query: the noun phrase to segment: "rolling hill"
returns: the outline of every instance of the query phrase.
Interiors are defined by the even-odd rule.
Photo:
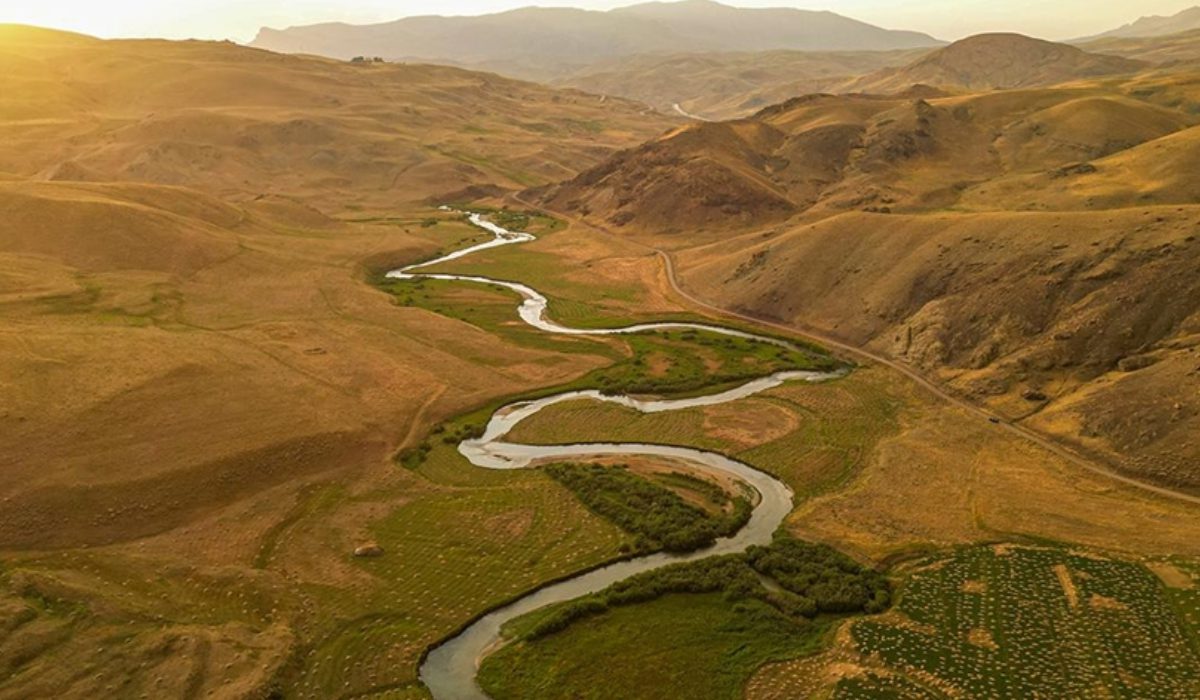
[[[930,87],[891,96],[815,95],[789,100],[743,120],[686,125],[615,157],[567,182],[527,192],[553,210],[573,213],[609,229],[675,251],[684,285],[721,306],[817,331],[901,359],[996,411],[1083,446],[1133,474],[1200,490],[1199,449],[1187,436],[1196,429],[1200,407],[1195,402],[1197,303],[1197,191],[1192,173],[1200,166],[1199,74],[1179,68],[1044,87],[945,95]],[[1078,70],[1081,54],[1053,50]],[[1071,74],[1054,69],[1042,73],[1047,81]]]
[[[266,697],[279,690],[282,676],[317,667],[302,658],[343,625],[338,618],[381,609],[348,559],[374,522],[403,503],[435,497],[441,487],[395,465],[394,454],[445,418],[537,383],[560,384],[594,368],[602,359],[513,343],[456,319],[408,306],[369,283],[382,271],[473,240],[479,231],[425,200],[445,196],[472,198],[562,177],[674,123],[640,105],[440,66],[356,65],[321,58],[285,56],[220,42],[110,41],[31,27],[0,25],[0,302],[0,503],[0,697]],[[430,638],[392,662],[391,682],[415,686],[419,650],[450,630],[428,620],[418,626]],[[315,497],[321,501],[318,541],[299,546],[292,564],[289,544],[310,537],[298,523]],[[340,594],[333,607],[301,591],[303,579]]]
[[[1132,148],[1184,130],[1197,123],[1193,113],[1135,97],[1149,89],[1139,78],[1116,90],[1084,85],[953,96],[926,87],[895,96],[849,95],[816,95],[790,100],[738,121],[687,125],[618,155],[571,180],[532,192],[554,208],[579,212],[614,225],[655,232],[721,230],[783,221],[805,211],[809,217],[851,209],[874,211],[920,211],[968,203],[974,208],[1020,208],[1059,189],[1098,177],[1089,161],[1137,151]],[[1178,99],[1164,89],[1160,102]],[[1187,161],[1182,150],[1175,161]],[[1175,162],[1177,173],[1188,172]],[[1010,192],[997,199],[1000,188]],[[1184,86],[1181,77],[1170,84]]]
[[[1131,73],[1145,67],[1144,63],[1120,57],[1089,53],[1067,45],[1044,41],[1016,34],[982,34],[965,39],[930,53],[903,67],[884,69],[841,86],[839,92],[891,93],[904,90],[918,84],[968,91],[1047,86],[1075,80],[1115,74]]]
[[[495,670],[523,697],[588,695],[615,658],[632,671],[605,692],[656,700],[688,683],[689,697],[967,696],[1038,687],[1056,693],[1195,695],[1200,482],[1200,71],[1146,66],[1009,37],[989,57],[954,46],[928,69],[939,85],[897,85],[887,94],[786,94],[889,64],[922,65],[924,49],[882,53],[695,53],[613,58],[598,82],[647,71],[639,93],[649,99],[675,67],[695,74],[677,85],[714,114],[741,114],[763,100],[784,99],[733,122],[688,122],[617,97],[546,87],[456,67],[343,61],[207,42],[111,41],[27,27],[0,26],[0,563],[0,698],[429,698],[422,667],[432,649],[500,605],[656,546],[614,510],[658,531],[677,521],[734,524],[745,512],[741,478],[703,479],[684,459],[616,454],[637,487],[572,487],[540,469],[476,469],[457,448],[510,402],[579,388],[696,397],[784,367],[841,366],[813,347],[804,352],[694,329],[618,334],[543,333],[523,321],[509,287],[441,279],[388,280],[383,273],[488,239],[453,206],[470,206],[537,238],[425,269],[519,281],[545,292],[555,322],[590,329],[671,318],[765,332],[756,317],[866,348],[875,355],[833,380],[787,382],[732,401],[690,401],[679,411],[632,411],[629,401],[556,400],[511,433],[515,442],[559,445],[621,441],[661,443],[726,454],[780,481],[766,519],[781,524],[768,548],[673,567],[668,576],[539,616],[531,626],[568,625],[503,647],[547,658]],[[580,15],[537,10],[486,19],[456,39],[431,17],[428,40],[484,52],[525,41],[533,50],[496,59],[514,70],[578,40],[582,53],[611,51],[611,35],[571,33],[600,16],[636,46],[686,36],[727,47],[750,41],[913,40],[818,12],[743,11],[696,1]],[[1166,493],[1118,481],[1003,422],[1045,433]],[[898,362],[983,407],[981,412],[897,371]],[[999,90],[968,87],[1010,82],[1018,69],[1050,84]],[[696,297],[743,315],[736,322]]]
[[[940,42],[920,33],[886,30],[831,13],[788,9],[737,9],[706,0],[686,0],[682,2],[654,2],[602,12],[563,8],[528,8],[477,17],[414,17],[377,25],[324,24],[278,30],[262,28],[251,46],[287,53],[309,53],[345,59],[359,55],[377,55],[389,59],[440,62],[493,71],[520,78],[547,81],[563,77],[593,63],[645,53],[671,52],[756,51],[779,49],[818,51],[887,50],[934,46]]]
[[[0,154],[0,174],[50,180],[129,180],[200,188],[221,196],[283,194],[304,197],[309,204],[331,210],[385,207],[392,202],[447,196],[479,184],[516,189],[561,178],[621,146],[631,145],[668,127],[673,121],[631,102],[560,90],[442,66],[349,63],[312,57],[285,56],[220,42],[108,41],[17,26],[0,26],[0,135],[10,147]]]

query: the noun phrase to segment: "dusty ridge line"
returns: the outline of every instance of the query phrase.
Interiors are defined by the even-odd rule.
[[[669,252],[617,234],[600,225],[530,202],[512,194],[514,201],[532,208],[547,211],[572,223],[632,243],[656,254],[663,262],[669,284],[673,291],[690,303],[719,315],[781,330],[808,340],[835,348],[855,357],[879,364],[899,372],[937,397],[991,423],[998,418],[982,407],[947,391],[905,364],[814,331],[753,316],[721,307],[686,291],[678,281],[674,261]],[[1088,471],[1153,494],[1180,501],[1200,505],[1200,496],[1153,484],[1122,474],[1114,468],[1097,462],[1030,428],[1006,421],[1001,421],[995,426],[1040,447],[1071,463]]]

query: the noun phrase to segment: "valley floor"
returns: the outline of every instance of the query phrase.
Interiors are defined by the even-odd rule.
[[[114,378],[142,366],[143,382],[113,386],[106,403],[63,411],[58,419],[94,457],[55,457],[53,436],[20,425],[48,425],[33,391],[10,410],[5,427],[26,478],[4,484],[2,604],[11,623],[0,629],[1,697],[68,695],[425,697],[416,673],[423,653],[480,614],[533,588],[626,555],[637,543],[631,534],[584,506],[568,489],[540,471],[494,472],[471,467],[454,448],[510,397],[593,383],[683,392],[771,368],[776,358],[693,338],[556,337],[535,331],[516,319],[514,295],[504,289],[423,281],[375,285],[379,271],[479,240],[477,232],[449,212],[416,211],[385,220],[345,223],[337,236],[318,230],[243,230],[228,254],[174,287],[120,275],[62,279],[60,289],[11,302],[6,320],[14,378],[38,368],[50,389],[77,369],[59,339],[69,332],[96,357],[108,337]],[[580,659],[600,647],[656,660],[624,685],[632,697],[658,697],[671,678],[712,689],[713,697],[778,697],[833,692],[835,697],[948,696],[1010,697],[1029,644],[1045,647],[1045,683],[1069,690],[1093,676],[1099,692],[1119,693],[1135,681],[1162,698],[1197,685],[1182,669],[1197,667],[1198,529],[1194,505],[1095,473],[936,394],[885,363],[865,362],[846,378],[826,384],[786,385],[734,403],[645,416],[615,405],[563,403],[521,425],[511,439],[530,442],[663,441],[723,453],[782,479],[797,495],[784,531],[886,569],[900,595],[898,606],[881,617],[819,618],[805,626],[757,603],[737,603],[719,595],[673,594],[574,623],[566,632],[510,645],[501,659],[523,670],[497,697],[530,696],[522,677],[575,698],[597,690]],[[679,293],[658,254],[628,242],[535,216],[519,222],[539,236],[535,243],[483,252],[436,270],[525,281],[550,297],[551,318],[573,326],[719,318]],[[1131,629],[1120,649],[1141,649],[1138,635],[1170,635],[1170,655],[1130,654],[1125,666],[1111,666],[1092,629]],[[125,422],[126,407],[162,406],[143,420],[180,446],[173,451],[106,437]],[[1016,587],[1058,585],[1063,606],[1048,602],[1018,631],[1005,627]],[[188,394],[224,422],[201,425],[170,412]],[[100,464],[156,464],[160,480],[98,470]],[[1079,633],[1062,648],[1044,638],[1067,618]],[[279,434],[279,445],[237,444],[228,436]],[[78,465],[71,480],[35,460],[41,456]],[[355,558],[354,548],[368,540],[383,548],[379,558]],[[1055,660],[1087,654],[1077,673]],[[275,279],[271,288],[241,289],[250,279]],[[270,424],[251,432],[241,414]],[[74,299],[72,285],[99,290]],[[974,686],[979,675],[998,679],[993,686]],[[708,640],[693,649],[677,639]],[[228,293],[250,303],[221,302]],[[249,483],[224,474],[259,476]]]

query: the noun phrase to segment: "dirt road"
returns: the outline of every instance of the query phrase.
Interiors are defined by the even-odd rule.
[[[615,236],[653,252],[662,260],[671,290],[691,304],[714,314],[772,328],[840,351],[859,360],[883,365],[899,372],[942,400],[959,407],[991,425],[998,430],[1004,430],[1039,446],[1069,462],[1088,471],[1159,496],[1200,505],[1200,496],[1148,483],[1120,473],[1114,468],[1081,454],[1038,432],[1024,426],[1001,420],[984,408],[950,392],[906,365],[861,347],[848,344],[820,333],[726,309],[699,297],[685,289],[679,281],[674,261],[669,252],[621,236],[600,226],[561,212],[547,209],[514,196],[514,200],[525,206],[546,211],[575,225],[587,228],[607,236]]]

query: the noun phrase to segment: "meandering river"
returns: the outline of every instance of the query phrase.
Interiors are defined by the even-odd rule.
[[[640,399],[628,396],[609,396],[596,391],[575,391],[504,406],[494,413],[480,438],[461,442],[457,450],[475,467],[494,469],[521,469],[548,462],[617,456],[658,456],[687,463],[697,470],[736,478],[757,492],[757,502],[748,523],[733,536],[720,539],[708,548],[685,554],[653,554],[611,564],[540,589],[487,614],[429,652],[418,673],[436,700],[488,700],[476,681],[478,666],[485,654],[501,643],[501,627],[507,622],[542,607],[597,592],[627,577],[671,564],[744,551],[753,544],[767,544],[792,508],[793,493],[784,483],[745,464],[716,453],[681,447],[633,443],[594,443],[548,446],[522,445],[503,440],[519,423],[560,402],[586,400],[618,404],[647,414],[720,404],[741,399],[793,381],[819,382],[834,378],[839,374],[808,372],[783,372],[754,380],[720,393],[684,399]],[[545,332],[569,335],[614,335],[660,330],[695,329],[791,347],[789,342],[714,325],[690,323],[649,323],[609,329],[577,329],[564,327],[546,318],[548,298],[525,284],[476,276],[424,273],[419,270],[464,257],[482,250],[536,240],[531,234],[507,230],[472,212],[469,221],[494,235],[493,239],[420,264],[411,265],[388,273],[389,278],[451,280],[501,286],[516,292],[524,299],[517,313],[526,323]]]

